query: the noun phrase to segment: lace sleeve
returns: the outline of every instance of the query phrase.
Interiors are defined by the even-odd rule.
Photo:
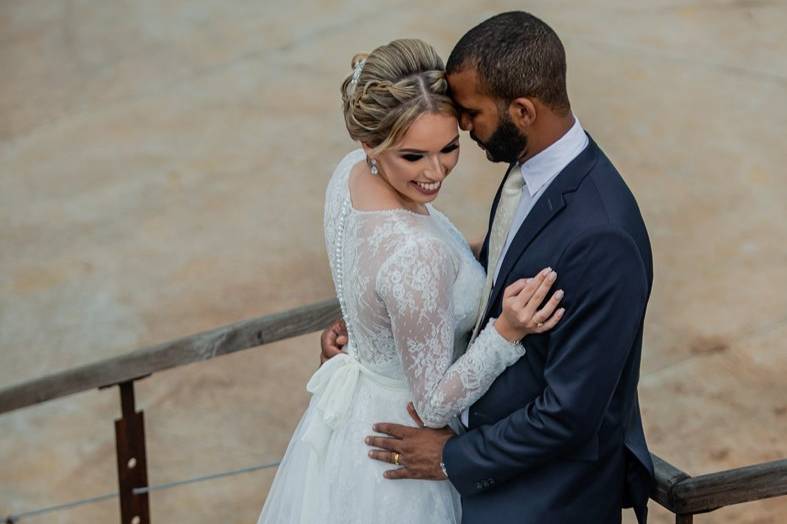
[[[380,268],[377,277],[377,291],[387,309],[396,346],[413,395],[413,401],[417,411],[426,426],[441,427],[483,395],[498,375],[520,358],[525,351],[521,344],[509,342],[501,337],[490,321],[465,354],[452,364],[455,324],[453,309],[453,287],[457,274],[457,262],[448,247],[438,239],[426,237],[410,237],[402,243]]]

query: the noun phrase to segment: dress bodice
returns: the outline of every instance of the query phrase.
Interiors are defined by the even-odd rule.
[[[392,378],[400,378],[409,382],[419,414],[429,426],[427,419],[440,425],[464,408],[471,398],[478,398],[488,387],[495,376],[523,354],[523,348],[502,339],[490,323],[474,342],[474,346],[492,345],[487,355],[465,356],[452,367],[452,363],[463,354],[476,319],[485,279],[484,270],[474,257],[466,240],[447,218],[432,206],[427,204],[428,216],[402,209],[363,211],[353,208],[349,187],[349,177],[353,167],[366,157],[361,148],[345,156],[336,168],[327,188],[324,219],[325,239],[333,278],[349,336],[348,353],[373,372]]]
[[[351,335],[351,350],[359,360],[378,373],[399,377],[402,373],[401,363],[395,347],[391,323],[385,304],[377,292],[378,288],[385,287],[405,301],[406,283],[402,279],[404,271],[411,272],[425,300],[435,300],[438,294],[450,292],[455,348],[461,354],[465,349],[468,335],[475,323],[485,278],[484,270],[474,257],[465,239],[444,214],[427,204],[430,215],[422,215],[403,209],[360,211],[353,208],[349,192],[349,175],[354,165],[366,157],[360,148],[346,156],[339,165],[329,186],[325,217],[325,238],[335,285],[342,293],[343,312]],[[453,274],[454,280],[449,289],[437,289],[433,272]],[[336,238],[341,228],[344,237],[341,242]],[[422,266],[405,268],[401,265]]]

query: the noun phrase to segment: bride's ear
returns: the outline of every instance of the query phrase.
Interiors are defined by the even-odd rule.
[[[368,157],[370,153],[373,149],[372,147],[365,143],[361,143],[363,149],[367,156]]]

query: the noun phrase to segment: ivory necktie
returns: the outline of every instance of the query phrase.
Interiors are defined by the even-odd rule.
[[[487,276],[477,320],[473,333],[472,341],[477,336],[481,322],[485,314],[493,285],[495,274],[502,249],[507,239],[512,220],[522,194],[522,190],[525,184],[521,171],[515,167],[519,164],[512,164],[508,172],[503,186],[490,233],[487,269]]]

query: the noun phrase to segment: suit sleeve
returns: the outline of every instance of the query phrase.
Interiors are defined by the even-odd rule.
[[[447,442],[443,455],[450,480],[463,496],[469,496],[493,487],[580,447],[598,432],[605,412],[615,391],[626,361],[644,317],[649,287],[645,268],[636,245],[626,233],[606,226],[588,232],[568,247],[555,267],[558,274],[557,288],[564,289],[566,314],[549,336],[547,359],[544,367],[545,389],[533,401],[494,424],[474,429]]]

